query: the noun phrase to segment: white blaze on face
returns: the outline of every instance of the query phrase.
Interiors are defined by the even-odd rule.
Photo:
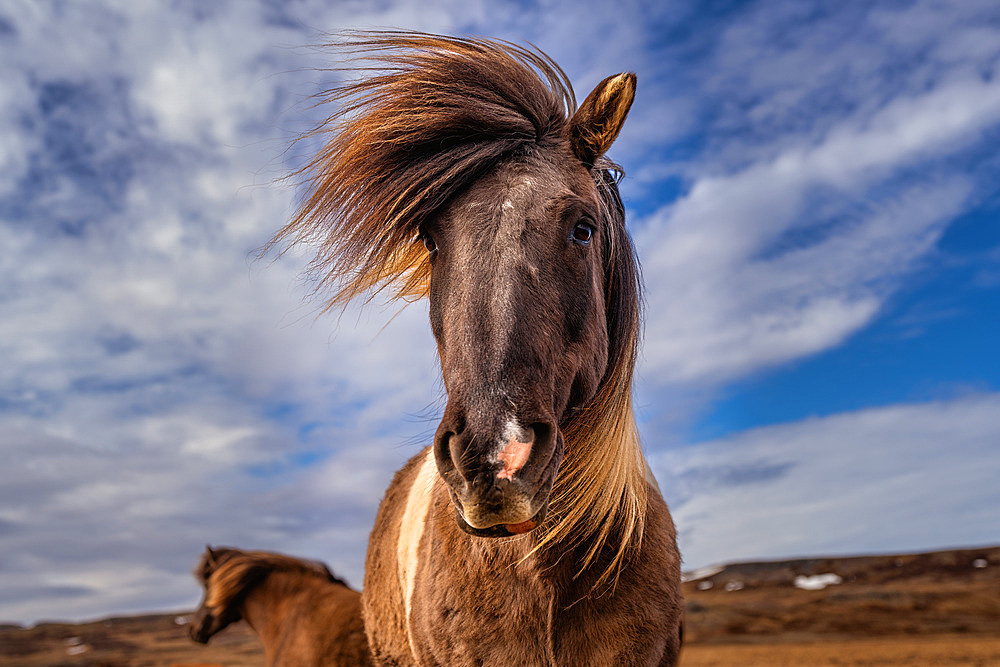
[[[511,479],[526,463],[530,455],[534,436],[532,430],[522,428],[515,419],[509,418],[498,443],[498,452],[496,456],[497,461],[503,464],[502,470],[496,476],[501,479]]]
[[[525,203],[532,195],[532,184],[529,179],[519,178],[512,183],[507,193],[508,197],[501,203],[496,220],[496,234],[493,244],[497,254],[496,269],[498,277],[489,300],[491,321],[502,330],[511,326],[518,317],[517,310],[524,306],[515,299],[515,284],[528,264],[524,249],[524,235],[529,224],[524,215]],[[484,352],[498,368],[510,344],[508,330],[504,334],[493,337],[494,347]]]

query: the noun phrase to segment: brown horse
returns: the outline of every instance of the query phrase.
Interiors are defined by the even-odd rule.
[[[303,172],[309,176],[307,193],[296,216],[271,243],[319,243],[312,267],[320,285],[331,289],[330,308],[387,288],[398,298],[428,297],[448,401],[433,443],[397,473],[382,502],[369,545],[363,602],[365,626],[376,663],[386,665],[675,665],[680,647],[680,562],[672,520],[641,452],[631,401],[632,377],[641,327],[639,274],[617,187],[617,167],[603,157],[621,129],[634,97],[636,76],[628,72],[604,79],[578,108],[566,75],[544,53],[505,42],[395,31],[351,35],[341,46],[368,59],[358,77],[325,93],[335,111],[316,132],[327,137],[326,145]]]
[[[361,617],[360,594],[348,587],[344,581],[332,575],[324,564],[267,552],[208,547],[195,572],[205,591],[203,602],[188,625],[193,641],[203,643],[235,621],[245,619],[263,643],[267,666],[342,667],[373,664]]]

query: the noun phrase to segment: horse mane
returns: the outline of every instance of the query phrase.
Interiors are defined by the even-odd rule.
[[[641,275],[634,247],[625,225],[624,209],[617,186],[618,169],[605,162],[597,164],[593,172],[599,193],[605,232],[610,241],[605,251],[605,307],[609,339],[607,368],[593,399],[561,425],[566,443],[564,460],[553,486],[551,507],[552,521],[538,548],[559,543],[580,544],[590,540],[577,574],[581,574],[598,558],[608,541],[616,542],[613,556],[594,584],[595,590],[606,582],[616,583],[622,567],[642,544],[647,506],[647,469],[632,405],[632,380],[641,334]]]
[[[305,560],[271,552],[257,551],[245,551],[223,547],[214,549],[207,549],[195,571],[197,576],[201,577],[206,588],[205,606],[214,610],[224,609],[242,600],[249,591],[263,581],[269,574],[277,572],[292,573],[330,583],[348,586],[344,580],[334,575],[324,563],[317,561]]]
[[[318,245],[318,252],[306,271],[317,279],[317,290],[330,293],[327,309],[344,304],[361,295],[373,295],[392,284],[396,297],[415,298],[426,296],[430,269],[423,246],[416,240],[421,224],[464,188],[504,158],[527,146],[558,140],[566,129],[568,112],[577,106],[566,74],[545,54],[503,41],[446,37],[412,31],[345,32],[343,40],[331,46],[356,57],[354,71],[369,74],[328,89],[319,95],[320,102],[332,104],[334,111],[316,128],[302,137],[327,136],[326,144],[308,164],[291,176],[307,176],[304,195],[295,215],[264,248],[305,243]]]
[[[448,37],[416,32],[349,32],[335,47],[369,65],[352,69],[362,75],[323,92],[319,101],[333,105],[333,113],[304,137],[325,136],[326,144],[310,162],[292,176],[306,176],[305,192],[295,215],[264,248],[310,244],[318,248],[307,270],[316,280],[316,290],[330,294],[326,309],[343,306],[356,297],[370,298],[389,287],[395,299],[413,300],[428,295],[430,264],[418,236],[421,225],[471,183],[506,158],[533,147],[568,142],[569,121],[577,105],[568,76],[544,52],[499,40]],[[567,446],[564,466],[554,483],[550,517],[539,547],[583,543],[592,538],[579,571],[589,568],[610,540],[618,541],[613,557],[594,587],[612,577],[641,542],[646,508],[646,471],[631,403],[632,377],[641,327],[639,273],[614,174],[618,167],[603,158],[590,169],[599,193],[609,243],[605,260],[605,292],[609,338],[609,364],[594,399],[562,425]]]

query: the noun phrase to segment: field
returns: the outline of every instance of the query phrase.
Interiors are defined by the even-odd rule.
[[[940,636],[861,640],[821,641],[806,643],[765,643],[750,645],[691,645],[686,647],[681,662],[682,667],[752,667],[913,666],[936,666],[995,667],[1000,664],[1000,639],[992,638],[944,635]]]
[[[714,572],[692,573],[685,584],[687,643],[682,663],[685,667],[806,665],[818,667],[830,665],[1000,665],[1000,547],[906,555],[736,564]]]
[[[742,666],[957,665],[1000,666],[1000,547],[905,555],[736,564],[691,575],[684,585],[687,607],[683,667]],[[263,665],[263,655],[253,634],[241,623],[215,637],[208,646],[195,645],[186,636],[184,612],[178,613],[107,619],[83,624],[42,623],[32,628],[0,625],[0,664],[13,667],[48,667],[88,665],[93,667],[148,666],[246,667]]]

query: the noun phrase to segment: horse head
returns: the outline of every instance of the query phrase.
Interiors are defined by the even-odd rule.
[[[234,550],[222,548],[213,550],[210,546],[206,546],[206,550],[194,572],[195,577],[203,587],[204,593],[202,601],[189,622],[188,631],[191,639],[199,643],[205,644],[216,634],[235,622],[241,620],[241,614],[233,596],[222,591],[218,578],[214,576],[218,568],[231,554]]]
[[[430,317],[449,401],[433,441],[438,471],[449,486],[460,527],[477,536],[504,536],[526,532],[541,524],[565,448],[561,425],[593,399],[609,365],[608,270],[615,247],[621,243],[591,168],[616,137],[634,96],[635,75],[623,74],[603,80],[569,121],[563,140],[533,147],[506,160],[474,183],[438,215],[429,218],[419,231],[430,260]]]
[[[559,518],[547,535],[576,535],[597,531],[602,542],[614,525],[625,525],[621,545],[640,535],[645,503],[644,466],[631,412],[631,378],[639,329],[638,271],[610,163],[602,157],[618,135],[635,95],[635,75],[626,73],[606,78],[577,108],[567,76],[543,53],[503,42],[443,37],[419,33],[375,32],[346,43],[347,50],[374,50],[366,76],[325,92],[323,98],[340,106],[317,131],[331,138],[307,167],[309,188],[295,217],[271,241],[321,242],[311,267],[321,286],[332,287],[331,306],[392,286],[401,298],[428,297],[448,401],[433,442],[436,465],[451,494],[459,527],[474,535],[492,537],[524,533],[539,525],[555,497]]]

